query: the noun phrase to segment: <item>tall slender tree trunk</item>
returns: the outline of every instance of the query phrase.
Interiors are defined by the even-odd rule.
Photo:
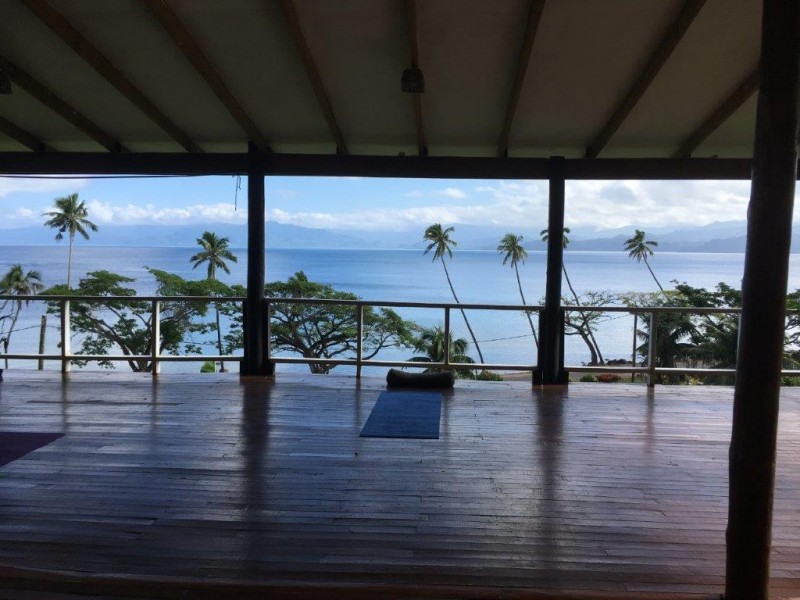
[[[16,309],[8,332],[3,343],[3,352],[7,354],[12,334],[15,328],[21,308],[21,303],[17,303]],[[9,361],[7,357],[5,359],[5,369],[9,369]]]
[[[596,362],[599,364],[604,364],[604,359],[601,352],[590,325],[586,314],[584,311],[580,312],[581,319],[590,339],[595,351],[596,351],[597,358]],[[579,298],[572,285],[565,266],[562,265],[562,270],[569,289],[576,303],[576,306],[581,306]]]
[[[644,261],[651,275],[662,293],[664,292],[664,289],[656,277],[651,267],[650,266],[648,261],[646,255],[644,257]]]
[[[68,270],[67,283],[68,289],[71,289],[71,270],[72,254],[74,237],[74,233],[70,233],[69,239],[68,262]]]
[[[464,310],[460,309],[463,318],[477,351],[481,363],[484,363],[484,359],[475,335],[470,325]],[[446,264],[442,256],[441,260],[451,292],[457,304],[461,304],[454,289]]]
[[[523,291],[517,265],[515,262],[514,267],[519,290],[523,305],[527,304]],[[526,311],[526,315],[530,325],[535,345],[538,349],[538,340],[537,336],[530,312]]]

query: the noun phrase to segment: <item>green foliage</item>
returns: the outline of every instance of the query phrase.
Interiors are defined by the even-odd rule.
[[[71,302],[71,325],[73,333],[80,334],[79,354],[108,355],[114,347],[122,354],[129,357],[127,363],[133,372],[151,372],[152,366],[150,359],[136,357],[152,354],[152,307],[150,302],[138,300],[79,300],[78,296],[112,296],[133,297],[137,292],[126,284],[134,283],[134,279],[103,270],[88,273],[72,291],[65,285],[54,286],[42,294],[76,296]],[[190,353],[199,351],[199,345],[185,339],[193,334],[206,334],[213,326],[199,320],[207,314],[208,302],[180,301],[161,301],[160,339],[159,352],[165,354],[177,354],[182,350]],[[147,269],[157,282],[156,294],[163,296],[206,296],[223,284],[217,282],[185,280],[177,275],[156,269]],[[60,310],[59,303],[50,303],[48,312],[57,314]],[[101,359],[99,365],[113,369],[113,362]],[[76,364],[83,366],[87,361],[75,360]]]
[[[230,269],[225,261],[238,262],[237,258],[229,249],[229,238],[225,237],[220,238],[214,232],[206,231],[196,240],[202,250],[189,259],[194,269],[207,262],[207,278],[212,280],[216,279],[216,272],[218,268],[229,274]]]
[[[597,378],[593,375],[589,374],[585,374],[580,377],[579,381],[582,382],[596,382]]]
[[[475,379],[481,381],[502,381],[503,377],[500,375],[491,371],[486,370],[482,370],[476,375]]]
[[[40,271],[30,270],[25,272],[21,264],[13,264],[0,281],[0,294],[12,296],[25,296],[34,295],[41,291],[43,287]],[[2,344],[1,351],[7,352],[23,304],[27,305],[30,301],[18,298],[11,300],[4,300],[0,306],[0,340]],[[9,362],[6,358],[6,369]]]
[[[278,301],[271,304],[271,344],[274,352],[286,351],[298,354],[305,358],[322,358],[326,359],[355,358],[357,347],[357,307],[332,304],[312,304]],[[394,311],[386,308],[376,309],[364,306],[363,315],[362,357],[367,360],[375,357],[381,349],[392,347],[413,347],[418,326],[414,323],[403,319]],[[311,281],[300,270],[285,282],[272,282],[265,285],[265,295],[270,298],[279,298],[289,300],[293,298],[310,298],[330,300],[359,300],[355,294],[336,290],[332,286]],[[226,337],[226,352],[242,346],[241,317],[233,315],[231,331]],[[329,373],[335,366],[321,363],[310,363],[311,373]],[[239,294],[243,291],[241,287],[235,286],[230,289],[233,294]],[[222,310],[230,314],[231,308]]]
[[[420,362],[443,363],[445,358],[445,336],[443,326],[422,329],[414,341],[414,350],[423,354],[415,355],[409,361]],[[449,363],[466,363],[470,364],[476,362],[467,353],[469,342],[463,338],[454,338],[451,330],[449,334],[449,347],[450,353]],[[476,379],[474,370],[466,368],[459,368],[453,370],[458,379]],[[424,372],[439,372],[443,369],[431,367],[424,370]]]
[[[202,373],[216,373],[216,365],[214,361],[206,361],[201,364],[200,371]]]
[[[43,225],[57,230],[56,241],[62,240],[65,233],[68,234],[69,244],[67,279],[67,288],[71,287],[71,273],[72,251],[74,240],[76,233],[88,240],[89,236],[87,229],[97,231],[99,227],[88,219],[88,211],[84,201],[80,201],[76,192],[67,196],[58,198],[54,202],[54,210],[42,215],[50,217]]]

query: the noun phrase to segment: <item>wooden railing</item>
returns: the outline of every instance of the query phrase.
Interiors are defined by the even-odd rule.
[[[453,310],[469,310],[535,312],[541,316],[542,306],[516,305],[439,303],[297,298],[266,298],[263,303],[267,323],[271,323],[274,304],[285,304],[328,306],[348,306],[353,308],[357,327],[355,353],[352,358],[326,358],[274,355],[269,333],[265,336],[267,359],[276,363],[295,364],[346,365],[355,367],[357,376],[361,375],[362,367],[401,367],[535,372],[538,368],[538,360],[533,364],[517,364],[482,362],[466,363],[450,361],[451,315]],[[133,302],[150,302],[151,339],[160,340],[161,305],[168,302],[235,303],[244,304],[244,297],[185,296],[0,296],[0,301],[43,302],[58,305],[59,325],[59,353],[0,353],[0,359],[59,361],[63,372],[69,372],[73,361],[146,361],[151,364],[151,372],[157,375],[163,362],[200,362],[209,361],[240,362],[243,356],[228,354],[162,354],[158,343],[150,343],[151,351],[147,354],[76,354],[72,352],[71,303],[121,304]],[[363,355],[364,315],[366,307],[442,310],[445,359],[441,362],[365,359]],[[625,313],[648,321],[648,348],[643,364],[636,364],[636,359],[625,365],[562,365],[563,370],[569,372],[642,374],[652,386],[660,375],[734,375],[736,370],[699,367],[659,367],[656,353],[659,315],[674,313],[697,315],[741,314],[738,308],[583,306],[564,306],[561,313]],[[800,376],[800,370],[784,369],[783,375]],[[637,354],[634,329],[634,359]]]

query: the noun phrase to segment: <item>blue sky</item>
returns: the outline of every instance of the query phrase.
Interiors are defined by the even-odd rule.
[[[546,223],[547,185],[542,181],[503,181],[404,179],[275,177],[267,179],[267,219],[283,223],[336,230],[412,230],[437,222],[444,224],[496,225],[503,227],[541,227]],[[225,177],[89,179],[35,179],[0,177],[0,208],[4,216],[0,229],[43,224],[42,212],[48,210],[56,198],[76,191],[89,208],[90,218],[98,224],[167,224],[246,223],[246,177],[235,203],[237,178]],[[641,227],[703,225],[718,221],[745,220],[750,184],[745,181],[580,181],[567,183],[566,225],[600,230],[631,226]]]

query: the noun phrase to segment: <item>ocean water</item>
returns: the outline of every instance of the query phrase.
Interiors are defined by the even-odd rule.
[[[449,302],[453,301],[441,263],[417,250],[267,250],[267,281],[284,280],[301,269],[309,278],[355,294],[369,301]],[[192,248],[148,248],[96,247],[89,244],[76,246],[73,255],[73,281],[92,271],[106,269],[137,280],[132,286],[142,295],[154,294],[155,283],[146,269],[151,267],[173,272],[185,278],[204,278],[203,266],[193,271],[189,259],[197,250]],[[503,265],[499,253],[488,251],[457,251],[447,264],[459,300],[464,303],[517,304],[521,303],[513,269]],[[644,264],[630,260],[624,252],[565,252],[565,264],[571,280],[579,294],[589,290],[619,293],[632,291],[654,292],[658,289]],[[521,312],[470,311],[466,312],[487,362],[511,364],[534,364],[537,358],[528,322]],[[743,254],[659,253],[652,258],[651,266],[664,287],[671,287],[673,280],[708,289],[721,282],[740,288],[744,262]],[[42,247],[0,246],[0,275],[14,263],[21,263],[24,269],[40,270],[46,287],[66,280],[67,247],[63,245]],[[613,314],[600,327],[596,336],[606,358],[630,358],[633,339],[633,317]],[[520,275],[528,304],[538,303],[544,298],[546,261],[545,252],[531,252],[525,264],[520,266]],[[42,306],[35,302],[23,310],[10,350],[16,352],[36,352]],[[443,311],[430,309],[399,309],[401,315],[427,326],[443,323]],[[582,341],[573,336],[566,340],[565,355],[567,365],[579,365],[590,360]],[[245,249],[235,249],[239,262],[230,264],[231,274],[219,273],[219,278],[227,283],[244,283],[246,276]],[[800,288],[800,255],[792,255],[789,290]],[[55,352],[58,333],[56,318],[49,317],[46,352]],[[385,350],[377,358],[399,360],[411,357],[412,350]],[[469,338],[461,316],[454,310],[451,323],[457,336]],[[169,363],[163,365],[164,371],[198,370],[197,363]],[[34,368],[33,362],[16,361],[11,366]],[[279,370],[307,369],[303,366],[279,365]],[[57,363],[48,363],[47,368],[58,368]],[[348,372],[347,368],[337,367],[337,372]],[[210,345],[206,353],[215,353]],[[116,368],[127,368],[122,362]]]

